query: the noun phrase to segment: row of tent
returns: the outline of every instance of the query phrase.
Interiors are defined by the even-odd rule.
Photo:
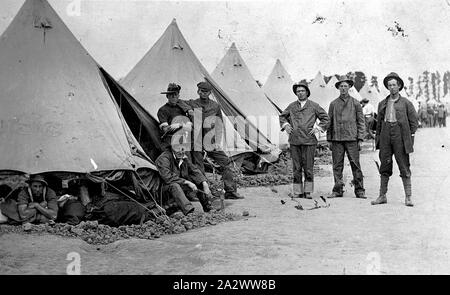
[[[201,63],[183,36],[174,19],[158,40],[120,83],[113,78],[94,60],[66,26],[46,0],[26,0],[16,16],[0,38],[0,171],[16,171],[29,174],[56,171],[62,172],[87,173],[99,171],[134,170],[138,168],[147,168],[156,171],[153,162],[161,151],[158,122],[155,118],[158,109],[168,101],[161,93],[171,81],[181,85],[181,98],[194,99],[198,97],[196,84],[201,81],[209,81],[213,87],[211,98],[221,105],[225,120],[222,144],[229,155],[235,158],[247,158],[248,170],[258,171],[264,164],[276,161],[283,147],[287,145],[287,135],[279,129],[278,114],[297,98],[292,91],[293,81],[278,59],[266,83],[260,89],[234,43],[211,75]],[[327,109],[331,101],[340,94],[334,86],[335,76],[327,84],[320,72],[310,84],[311,98]],[[360,100],[361,95],[375,101],[384,96],[372,87],[364,86],[359,93],[352,87],[350,94]],[[246,128],[236,128],[240,117],[246,124]]]
[[[262,87],[268,98],[282,110],[283,110],[296,98],[291,89],[294,82],[279,60],[277,60],[275,65],[265,84]],[[309,84],[309,86],[311,93],[310,99],[316,102],[326,110],[328,110],[330,103],[340,95],[339,90],[335,88],[335,84],[338,80],[334,74],[326,83],[325,78],[321,72],[319,71],[313,80]],[[368,99],[370,104],[377,108],[379,102],[389,95],[389,91],[383,87],[380,87],[380,92],[375,86],[371,86],[366,82],[358,92],[354,86],[349,89],[349,94],[360,101],[363,99]],[[403,88],[401,95],[411,100],[416,108],[418,107],[418,101],[408,96],[405,90]]]

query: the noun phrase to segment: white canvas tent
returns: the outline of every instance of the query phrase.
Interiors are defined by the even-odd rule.
[[[326,85],[324,99],[321,105],[328,113],[329,106],[332,101],[337,98],[340,94],[339,90],[335,87],[335,83],[339,81],[338,80],[334,74],[330,79]]]
[[[224,137],[221,141],[223,150],[231,156],[244,154],[256,148],[265,152],[270,152],[271,145],[260,136],[260,143],[250,142],[244,133],[238,133],[226,116],[239,115],[240,110],[235,107],[229,100],[228,96],[223,92],[198,59],[183,36],[174,19],[157,41],[121,82],[122,84],[151,115],[156,116],[157,110],[167,102],[166,96],[159,93],[167,88],[168,83],[173,82],[181,85],[180,99],[198,99],[196,84],[207,79],[213,86],[213,91],[210,97],[221,105],[223,111],[224,125]],[[264,157],[271,162],[277,158],[278,154],[274,158],[268,155]]]
[[[220,86],[229,96],[231,100],[239,109],[243,111],[245,118],[254,123],[262,133],[268,137],[270,142],[281,147],[287,146],[287,134],[280,131],[279,120],[279,114],[275,107],[268,101],[262,89],[257,84],[255,80],[240,54],[234,42],[225,55],[212,73],[211,75]]]
[[[0,38],[0,142],[0,169],[29,174],[49,172],[60,172],[83,173],[114,170],[134,170],[138,167],[156,168],[145,155],[124,120],[101,74],[99,66],[72,34],[46,0],[27,0],[9,26]]]
[[[278,58],[267,80],[262,88],[264,92],[281,110],[285,110],[290,103],[297,100],[296,96],[292,90],[292,86],[294,83],[279,59]]]
[[[316,75],[314,79],[309,83],[309,87],[312,88],[317,88],[322,87],[320,88],[325,88],[326,85],[323,74],[319,71]]]
[[[326,111],[328,111],[328,106],[332,99],[330,101],[330,94],[328,88],[327,90],[327,85],[321,72],[319,71],[313,80],[308,84],[311,94],[309,98],[309,99],[319,104]]]
[[[348,90],[349,95],[353,97],[359,101],[363,100],[362,99],[362,98],[359,92],[358,92],[354,86],[352,86],[349,90],[349,92]]]
[[[359,92],[360,96],[364,99],[364,98],[368,99],[371,104],[375,106],[378,105],[379,101],[380,101],[379,96],[379,94],[377,90],[374,86],[369,86],[367,82],[366,82],[360,90]]]
[[[332,87],[336,89],[335,87],[335,83],[339,81],[338,80],[335,75],[332,75],[332,76],[328,82],[327,84],[328,85],[326,86],[331,88]]]

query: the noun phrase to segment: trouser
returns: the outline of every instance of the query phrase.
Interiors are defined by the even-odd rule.
[[[232,160],[222,151],[208,151],[207,156],[214,160],[221,168],[222,172],[222,180],[224,184],[224,188],[225,192],[229,192],[231,193],[237,191],[237,185],[234,179],[233,164]],[[201,170],[204,175],[205,171],[203,159],[203,152],[199,151],[192,151],[191,155],[193,164],[197,166]]]
[[[182,187],[185,187],[180,185],[177,183],[173,183],[171,184],[162,186],[162,192],[163,194],[167,194],[174,198],[175,201],[178,206],[182,211],[185,215],[187,213],[194,208],[190,201],[187,198],[185,192]],[[186,193],[190,193],[187,190]]]
[[[444,124],[444,118],[443,117],[439,117],[438,120],[439,127],[442,127]]]
[[[429,127],[433,127],[433,122],[434,118],[432,114],[431,116],[430,113],[427,118],[428,125]]]
[[[392,159],[392,155],[394,155],[398,166],[400,171],[400,176],[403,178],[411,177],[409,154],[406,153],[404,145],[402,138],[400,126],[396,123],[389,123],[387,122],[383,125],[385,126],[381,132],[380,136],[379,157],[381,162],[380,169],[380,174],[386,177],[390,177],[392,174],[393,164]]]
[[[373,130],[374,118],[373,116],[365,116],[366,132],[367,135],[365,136],[371,139],[374,138],[372,130]]]
[[[293,167],[293,193],[296,194],[308,193],[312,193],[314,189],[314,176],[313,178],[314,158],[316,145],[292,145],[291,143],[290,148]],[[304,174],[304,186],[302,177]]]
[[[331,146],[332,152],[334,183],[333,192],[336,192],[342,195],[344,186],[343,175],[344,161],[345,153],[347,153],[348,160],[349,160],[353,176],[354,191],[356,193],[360,191],[365,191],[363,183],[363,176],[360,164],[359,158],[360,154],[359,155],[358,145],[357,141],[333,141]]]

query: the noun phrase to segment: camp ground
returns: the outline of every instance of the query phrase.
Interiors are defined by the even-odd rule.
[[[365,3],[351,0],[330,5],[320,1],[123,1],[1,0],[0,19],[0,274],[99,274],[182,275],[265,275],[318,275],[449,274],[450,212],[446,197],[450,188],[450,129],[447,125],[450,102],[450,62],[448,48],[449,27],[442,25],[449,8],[445,2],[426,5],[412,1]],[[177,280],[178,291],[210,289]]]

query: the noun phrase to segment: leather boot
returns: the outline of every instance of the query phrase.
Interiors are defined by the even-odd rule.
[[[382,175],[380,177],[380,187],[379,196],[376,200],[371,202],[372,205],[384,204],[387,203],[387,199],[386,196],[389,177]]]
[[[243,196],[238,193],[234,191],[235,192],[226,192],[225,195],[225,199],[244,199],[244,196]]]
[[[305,192],[304,194],[304,198],[307,199],[312,199],[311,193],[309,192]]]
[[[409,177],[403,177],[402,180],[405,193],[405,205],[410,207],[414,206],[414,205],[411,200],[412,192],[411,178]]]
[[[212,207],[211,203],[207,195],[203,193],[199,192],[197,195],[198,198],[203,208],[204,212],[208,212],[211,211]]]

